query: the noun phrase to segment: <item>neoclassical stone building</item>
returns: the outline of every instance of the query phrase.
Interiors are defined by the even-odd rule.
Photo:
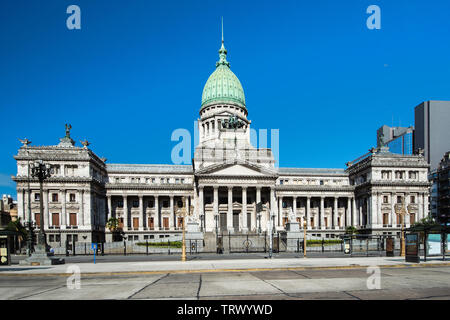
[[[156,239],[181,232],[180,208],[192,208],[189,220],[198,223],[205,235],[218,232],[247,233],[265,232],[271,224],[276,231],[283,231],[288,221],[298,221],[302,229],[305,222],[309,236],[332,237],[342,234],[347,226],[353,226],[369,234],[397,234],[400,230],[399,204],[404,203],[406,226],[428,215],[429,184],[427,178],[428,166],[422,154],[407,156],[389,153],[385,148],[374,149],[355,161],[347,163],[346,169],[276,168],[271,149],[257,149],[250,144],[250,126],[243,88],[239,80],[231,70],[223,40],[215,70],[204,86],[198,121],[199,139],[192,165],[110,164],[90,150],[86,140],[80,148],[70,137],[70,129],[66,129],[66,135],[56,146],[33,146],[25,139],[16,156],[18,174],[12,178],[17,183],[18,213],[23,221],[39,221],[39,184],[29,176],[29,162],[39,159],[52,165],[55,174],[44,183],[44,204],[45,226],[50,244],[68,240],[87,241],[112,241],[111,233],[105,226],[110,217],[117,217],[128,239],[137,240]],[[263,204],[261,212],[257,212],[258,202]]]

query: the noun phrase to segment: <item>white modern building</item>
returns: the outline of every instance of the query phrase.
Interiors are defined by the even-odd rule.
[[[12,178],[17,184],[18,214],[22,221],[39,221],[39,183],[29,175],[29,163],[39,159],[50,164],[54,170],[53,176],[45,181],[43,194],[45,230],[50,244],[68,240],[87,241],[112,241],[111,233],[105,226],[109,218],[116,217],[128,239],[139,240],[153,239],[181,232],[180,208],[192,208],[189,220],[197,222],[205,235],[218,232],[241,233],[256,233],[266,231],[270,223],[277,231],[284,231],[287,222],[298,221],[301,229],[305,223],[309,235],[329,238],[344,233],[346,226],[353,226],[368,234],[397,234],[400,230],[400,206],[404,209],[406,226],[428,215],[429,183],[427,177],[429,166],[422,155],[394,155],[384,148],[373,149],[367,154],[341,169],[275,168],[271,149],[257,149],[250,144],[250,121],[242,85],[230,68],[223,40],[216,68],[204,86],[198,121],[200,136],[192,165],[116,164],[109,164],[88,148],[88,142],[84,141],[82,147],[77,147],[70,136],[70,127],[66,127],[66,136],[55,146],[33,146],[25,139],[15,158],[17,162],[17,175]],[[263,204],[261,212],[257,212],[258,202]]]

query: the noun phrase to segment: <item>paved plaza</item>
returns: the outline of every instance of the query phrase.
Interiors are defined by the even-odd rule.
[[[400,257],[364,257],[359,258],[299,258],[198,260],[191,260],[183,263],[179,261],[156,261],[100,262],[95,264],[91,262],[70,263],[46,267],[5,266],[0,269],[0,296],[4,299],[22,300],[87,299],[191,299],[197,300],[234,299],[265,299],[274,300],[299,299],[450,299],[450,263],[437,259],[418,264],[405,263]],[[371,280],[377,265],[380,285],[375,289]],[[76,289],[72,270],[80,270],[80,288]]]

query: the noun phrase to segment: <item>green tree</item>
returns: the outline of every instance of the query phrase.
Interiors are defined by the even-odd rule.
[[[345,233],[350,235],[357,234],[358,232],[357,228],[353,226],[348,226],[347,228],[346,226]]]
[[[21,240],[26,239],[27,239],[27,235],[28,233],[26,229],[22,224],[20,220],[20,218],[19,218],[14,221],[11,220],[8,224],[7,226],[7,230],[12,231],[18,232],[19,233],[19,237],[21,237]]]
[[[111,231],[117,231],[119,228],[119,220],[117,218],[111,217],[107,222],[106,227]]]

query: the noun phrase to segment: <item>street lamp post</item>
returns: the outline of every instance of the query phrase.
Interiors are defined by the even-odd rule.
[[[28,258],[20,262],[20,264],[29,265],[41,265],[60,264],[64,263],[64,259],[59,259],[48,256],[52,255],[48,250],[44,228],[44,220],[43,197],[43,182],[50,177],[52,173],[52,169],[50,164],[44,164],[42,160],[38,160],[33,163],[30,163],[31,172],[31,176],[38,179],[39,183],[40,193],[40,217],[38,237],[38,242],[36,246],[35,250],[32,255]]]
[[[38,246],[43,246],[47,252],[46,243],[46,238],[44,228],[44,221],[43,198],[43,182],[52,175],[52,170],[50,164],[44,164],[42,160],[40,160],[30,164],[31,168],[31,173],[32,177],[37,178],[39,182],[40,190],[40,222],[38,236]]]
[[[184,262],[186,261],[186,248],[185,229],[185,222],[186,216],[190,216],[191,206],[186,207],[188,208],[183,207],[178,209],[177,211],[179,216],[182,217],[182,252],[181,261]],[[182,203],[186,203],[185,198],[183,195],[182,199]]]

